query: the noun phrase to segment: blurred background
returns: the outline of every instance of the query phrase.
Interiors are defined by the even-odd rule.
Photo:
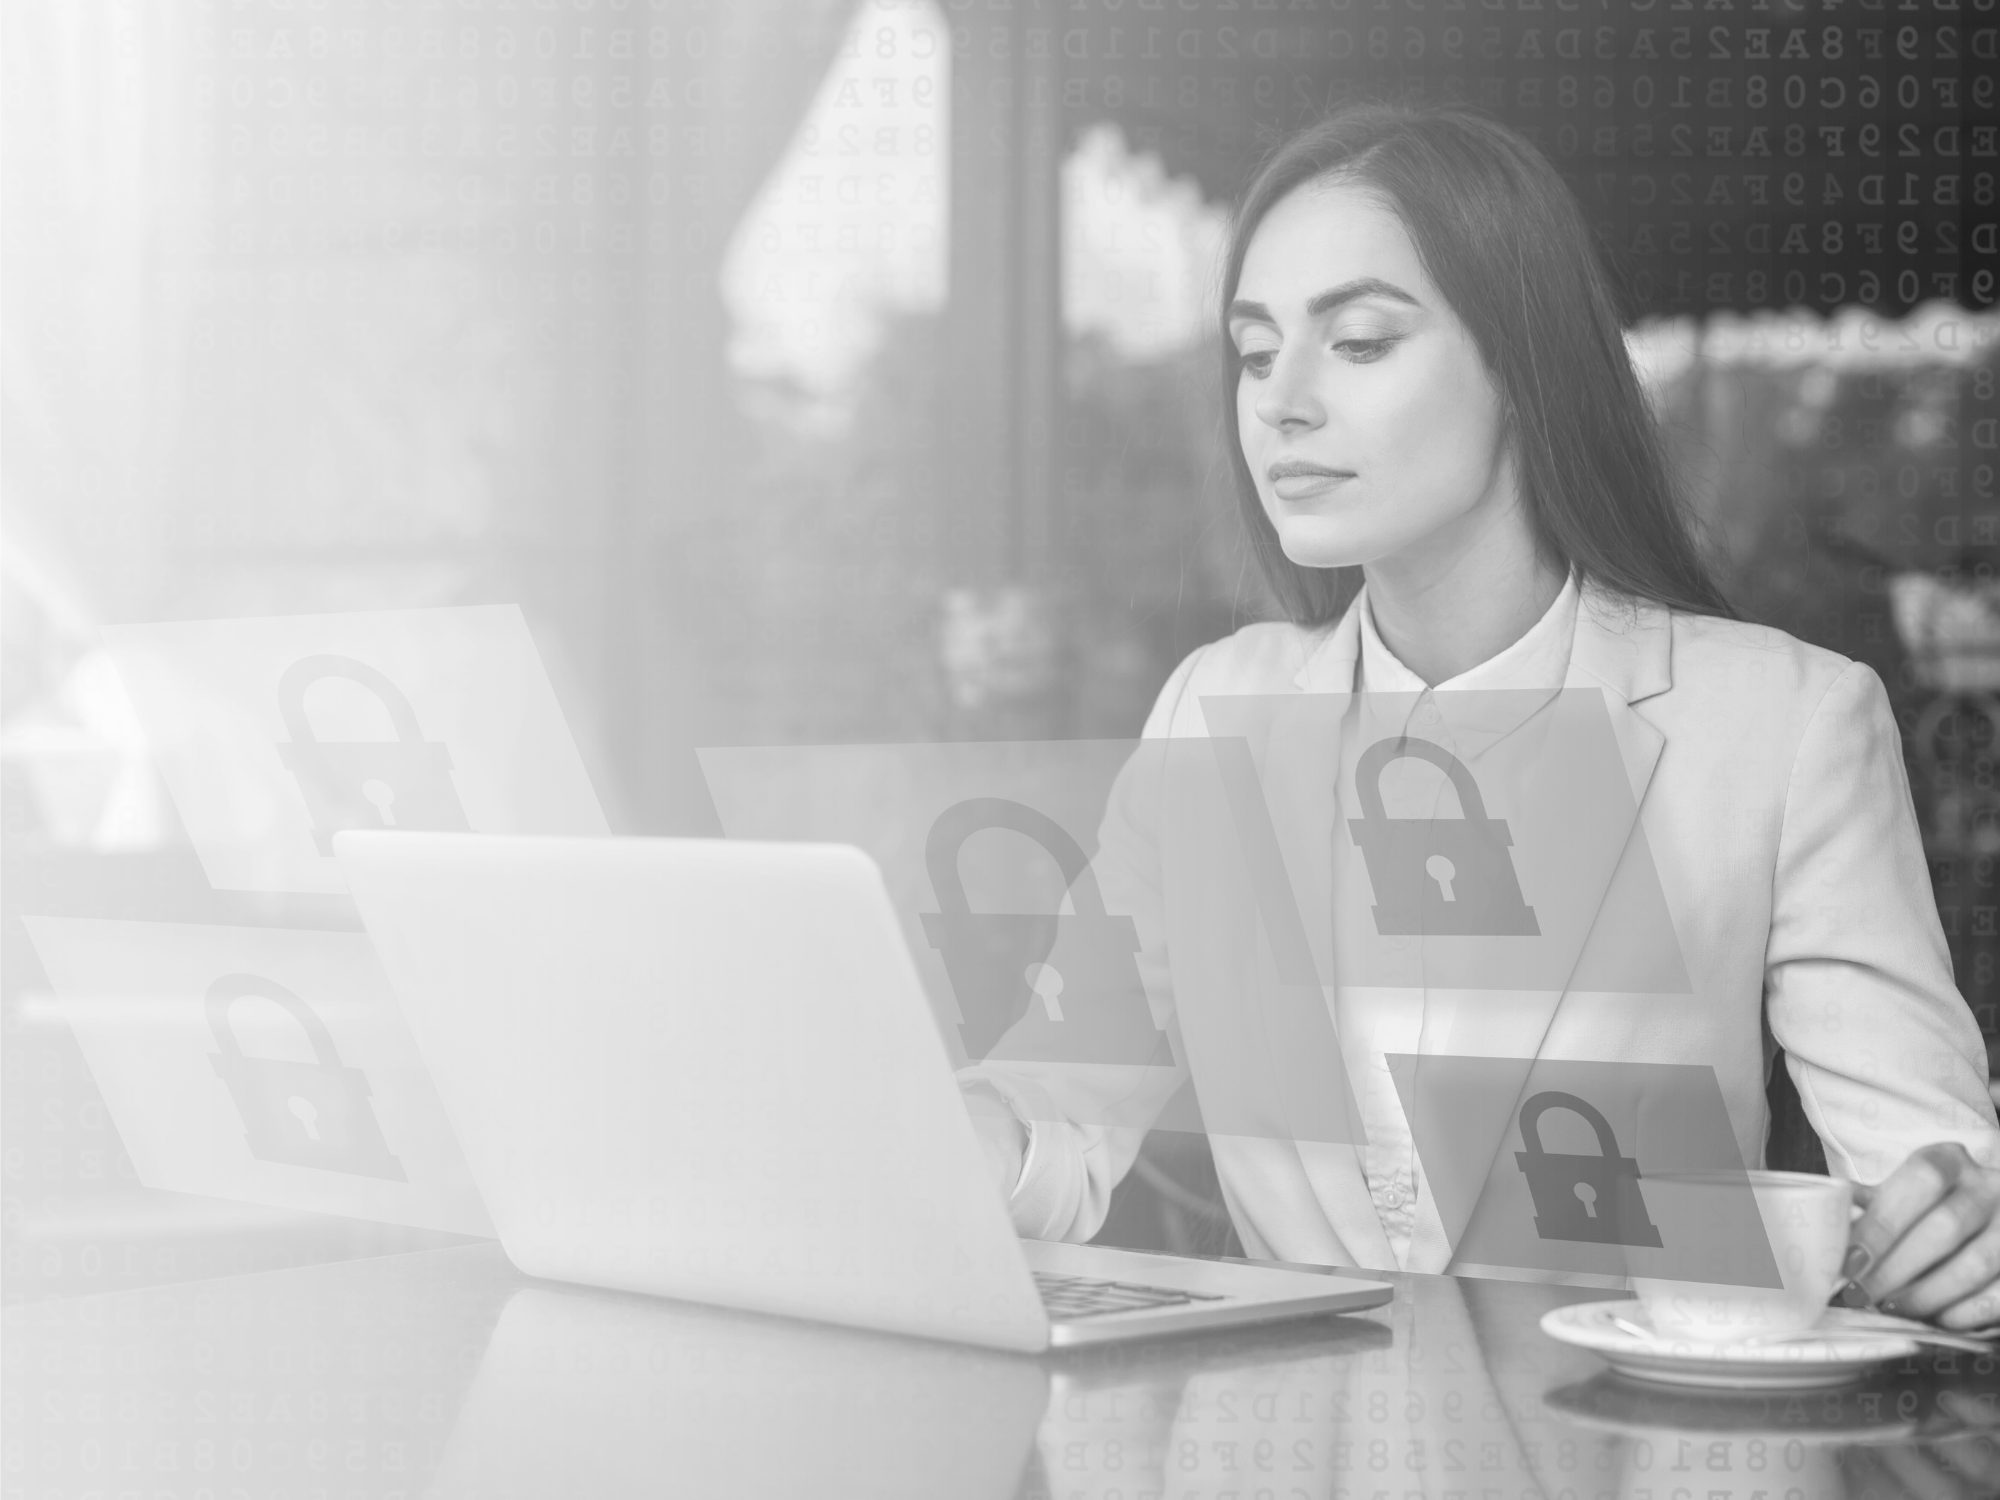
[[[1572,182],[1618,283],[1632,345],[1730,593],[1744,612],[1875,666],[1895,701],[1960,986],[1988,1038],[1999,1038],[2000,582],[1995,19],[1941,0],[1680,3],[1372,0],[744,0],[28,0],[3,12],[0,642],[6,1296],[20,1298],[194,1275],[437,1237],[143,1194],[19,923],[23,914],[352,928],[344,899],[211,891],[97,632],[114,623],[518,602],[615,833],[720,833],[694,754],[698,746],[1129,736],[1184,653],[1269,612],[1221,462],[1213,283],[1229,202],[1269,144],[1344,97],[1465,98],[1530,134]],[[1130,1242],[1218,1243],[1200,1162],[1168,1162],[1107,1231]]]

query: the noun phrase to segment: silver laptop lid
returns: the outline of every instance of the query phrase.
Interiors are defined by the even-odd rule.
[[[1016,1349],[1044,1348],[1049,1327],[1018,1241],[982,1157],[876,865],[850,846],[665,839],[549,838],[354,830],[336,835],[335,850],[511,1260],[532,1275]]]

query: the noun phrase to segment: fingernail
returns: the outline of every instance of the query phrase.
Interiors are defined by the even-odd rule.
[[[1866,1270],[1872,1261],[1872,1253],[1862,1244],[1856,1244],[1850,1247],[1842,1266],[1842,1276],[1850,1281],[1858,1279]]]

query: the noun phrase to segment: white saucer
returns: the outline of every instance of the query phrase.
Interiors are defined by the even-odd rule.
[[[1805,1389],[1843,1384],[1882,1364],[1918,1353],[1919,1344],[1901,1335],[1848,1328],[1848,1310],[1830,1307],[1813,1333],[1782,1344],[1713,1345],[1691,1341],[1639,1336],[1610,1321],[1615,1317],[1645,1326],[1647,1316],[1638,1300],[1583,1302],[1554,1309],[1542,1317],[1540,1327],[1553,1339],[1594,1352],[1627,1378],[1680,1386],[1746,1389]]]

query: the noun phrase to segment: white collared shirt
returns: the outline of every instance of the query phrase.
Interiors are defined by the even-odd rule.
[[[1399,1269],[1411,1269],[1411,1248],[1422,1227],[1426,1262],[1434,1260],[1444,1235],[1386,1059],[1389,1053],[1419,1053],[1427,995],[1424,990],[1342,987],[1337,1001],[1336,1027],[1350,1079],[1355,1079],[1367,1144],[1360,1152],[1370,1195]],[[1381,639],[1364,593],[1353,606],[1359,613],[1359,651],[1354,682],[1357,693],[1414,695],[1405,728],[1412,734],[1438,739],[1444,729],[1432,693],[1483,690],[1559,689],[1565,680],[1572,650],[1580,593],[1573,574],[1543,616],[1518,640],[1493,657],[1433,688],[1404,665]],[[1342,778],[1351,777],[1353,748],[1349,746]],[[1443,1267],[1424,1263],[1415,1269],[1437,1270]]]

